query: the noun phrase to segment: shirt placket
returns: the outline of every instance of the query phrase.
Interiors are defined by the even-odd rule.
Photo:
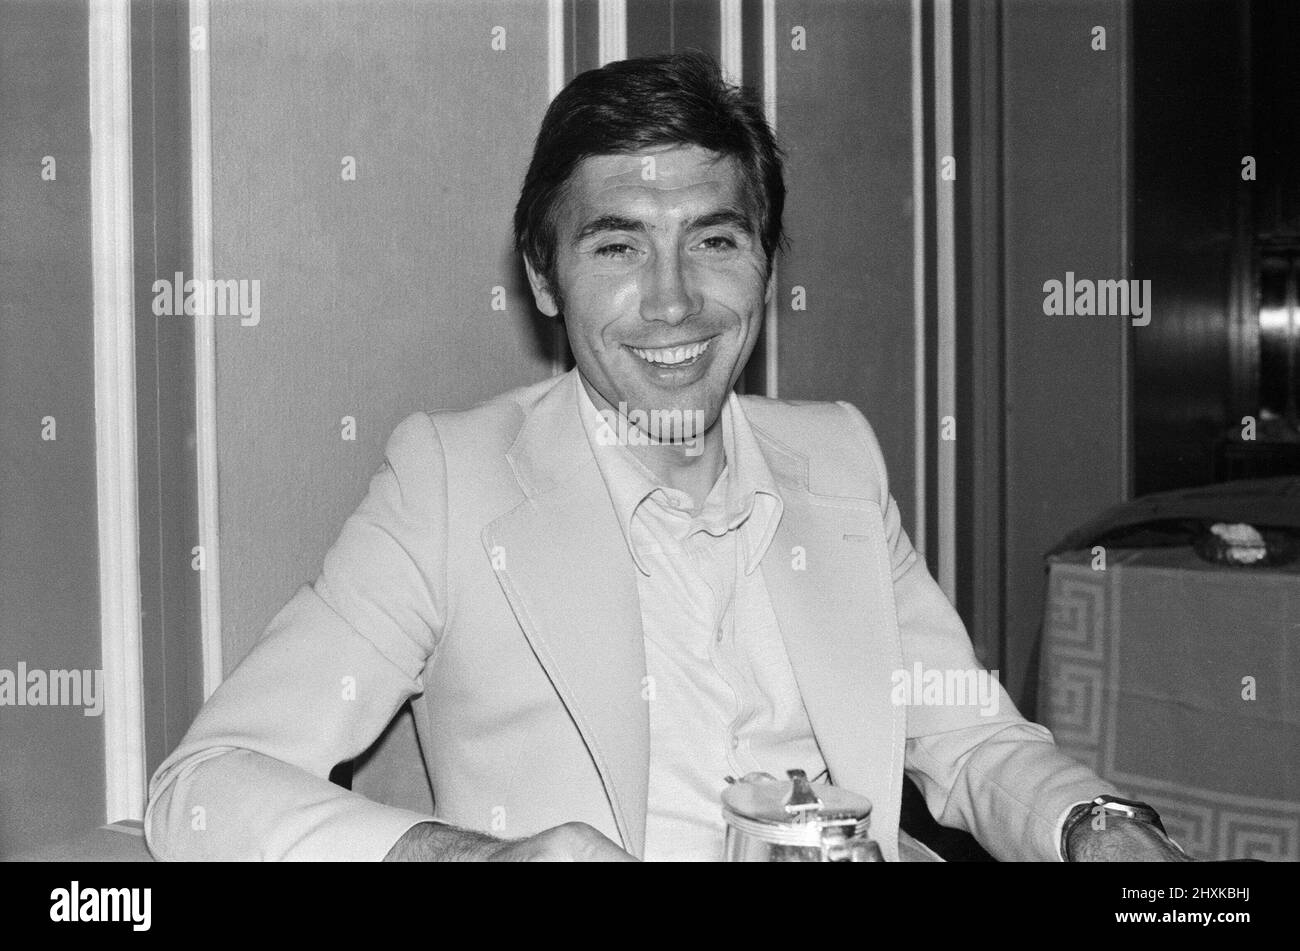
[[[725,725],[724,752],[733,775],[744,775],[754,768],[747,737],[740,727],[751,717],[753,698],[739,661],[737,649],[735,599],[738,575],[739,542],[736,529],[730,529],[724,535],[715,537],[702,532],[695,536],[693,551],[699,558],[697,564],[714,596],[714,619],[709,647],[709,656],[715,670],[727,685],[733,697],[732,716]]]

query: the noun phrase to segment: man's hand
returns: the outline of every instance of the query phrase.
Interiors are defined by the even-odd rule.
[[[549,829],[529,838],[499,843],[500,847],[486,858],[490,861],[617,862],[637,861],[636,859],[587,823],[573,822]]]
[[[1097,829],[1090,820],[1082,822],[1070,832],[1068,850],[1071,861],[1082,862],[1133,861],[1138,862],[1189,862],[1195,860],[1188,856],[1158,829],[1147,823],[1114,816],[1106,816]]]
[[[518,840],[504,840],[438,823],[422,823],[409,829],[387,854],[384,861],[484,861],[587,862],[632,861],[637,860],[587,823],[572,822],[546,830],[531,837]]]

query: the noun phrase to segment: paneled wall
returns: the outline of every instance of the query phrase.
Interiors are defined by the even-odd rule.
[[[375,2],[241,2],[212,4],[212,99],[214,276],[260,281],[260,321],[253,327],[234,317],[217,319],[217,389],[223,642],[227,670],[236,663],[297,586],[316,577],[322,555],[362,495],[394,425],[413,410],[464,407],[549,374],[552,357],[510,246],[510,216],[547,95],[547,8],[536,2],[430,3],[406,0]],[[355,420],[355,440],[345,439],[345,416]]]
[[[1004,683],[1018,703],[1025,696],[1042,616],[1045,579],[1044,554],[1068,531],[1128,495],[1126,335],[1133,331],[1123,316],[1045,316],[1043,283],[1073,272],[1079,279],[1120,279],[1130,276],[1127,237],[1127,80],[1129,35],[1127,5],[1123,0],[1072,0],[1068,4],[1014,0],[1002,6],[1002,261],[1005,295],[1003,334],[1005,411],[1004,459],[1006,591]],[[1093,49],[1095,27],[1105,29],[1106,49]]]
[[[0,595],[0,668],[17,677],[22,670],[94,670],[101,667],[96,511],[94,340],[92,291],[87,3],[83,0],[1,0],[0,5]],[[0,710],[0,857],[89,828],[104,821],[104,721],[73,706],[15,706],[11,696]]]
[[[777,4],[777,119],[779,135],[789,151],[787,218],[791,246],[779,269],[778,396],[791,399],[848,400],[858,406],[876,429],[889,470],[891,487],[903,510],[905,528],[912,531],[918,502],[914,487],[915,419],[913,186],[911,4],[892,0],[829,3],[822,0],[784,0]]]

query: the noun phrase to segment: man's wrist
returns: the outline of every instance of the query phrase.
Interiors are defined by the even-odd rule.
[[[1056,845],[1059,858],[1064,862],[1070,861],[1067,845],[1067,827],[1073,829],[1073,822],[1078,810],[1091,806],[1092,800],[1081,800],[1064,809],[1061,813],[1055,827],[1054,841]]]
[[[416,824],[406,831],[383,859],[387,862],[435,862],[480,861],[486,860],[503,846],[502,840],[480,833],[457,828],[443,823],[430,821]]]
[[[1185,852],[1167,835],[1157,812],[1148,804],[1107,795],[1071,807],[1063,821],[1060,836],[1060,849],[1064,861],[1103,861],[1139,858],[1186,860]]]

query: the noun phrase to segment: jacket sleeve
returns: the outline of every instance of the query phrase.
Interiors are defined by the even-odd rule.
[[[1117,794],[1115,787],[1059,750],[1046,727],[1024,720],[995,676],[984,682],[992,690],[982,700],[967,693],[965,703],[926,704],[908,703],[905,772],[917,784],[937,822],[971,832],[991,855],[1001,860],[1059,861],[1060,820],[1071,806],[1102,794]],[[923,672],[936,671],[975,683],[983,667],[975,657],[966,628],[902,529],[898,506],[889,491],[882,451],[868,423],[856,408],[842,402],[863,434],[875,469],[891,562],[896,612],[906,675],[913,675],[919,663]]]
[[[210,698],[175,751],[161,765],[152,779],[144,827],[149,848],[161,860],[379,860],[410,826],[431,817],[379,804],[329,782],[330,769],[366,750],[407,700],[423,691],[421,674],[441,635],[445,615],[446,513],[445,464],[436,428],[427,414],[416,414],[403,421],[390,436],[385,459],[361,504],[346,521],[314,584],[302,586],[275,617],[252,650]]]

